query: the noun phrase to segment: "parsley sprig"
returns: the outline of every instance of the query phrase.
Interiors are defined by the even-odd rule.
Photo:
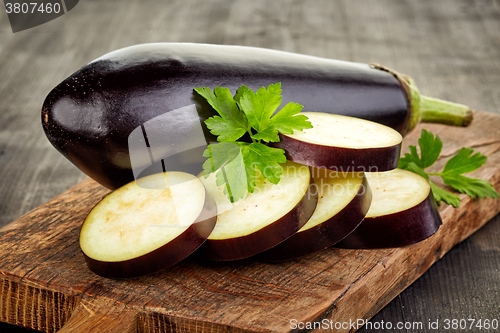
[[[441,176],[444,183],[461,193],[464,193],[473,198],[479,197],[484,198],[488,197],[495,198],[499,198],[499,194],[488,181],[482,179],[467,177],[462,174],[471,172],[479,168],[487,161],[487,157],[479,153],[472,155],[475,149],[471,148],[461,148],[459,152],[448,161],[442,172],[425,172],[424,170],[436,162],[441,152],[443,144],[439,136],[433,134],[423,129],[418,144],[420,148],[420,157],[418,154],[416,146],[409,146],[410,153],[406,153],[399,161],[399,168],[409,170],[422,176],[429,181],[435,199],[439,206],[442,200],[456,208],[460,203],[460,197],[441,188],[431,181],[429,176]]]
[[[206,87],[193,89],[199,94],[206,99],[218,114],[204,121],[212,134],[216,135],[219,142],[210,144],[203,154],[207,159],[203,166],[205,178],[211,173],[216,172],[216,182],[218,186],[225,184],[224,192],[232,203],[244,197],[247,191],[253,193],[256,185],[257,169],[265,179],[276,185],[279,181],[283,172],[281,164],[286,162],[285,153],[282,149],[270,147],[265,143],[279,142],[280,138],[278,133],[289,134],[313,127],[306,116],[297,114],[304,108],[299,104],[291,102],[282,107],[280,111],[275,113],[281,103],[281,83],[270,84],[267,89],[263,86],[255,92],[243,85],[236,92],[233,97],[228,88],[216,87],[213,91]],[[247,134],[250,140],[242,141],[242,137]]]

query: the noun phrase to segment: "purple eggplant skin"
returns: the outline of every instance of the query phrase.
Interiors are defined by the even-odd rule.
[[[283,149],[288,160],[293,161],[297,163],[319,168],[356,172],[379,172],[392,170],[398,167],[398,165],[402,143],[393,146],[369,148],[351,148],[326,146],[299,140],[290,136],[280,134],[280,142],[271,144],[274,147]]]
[[[335,247],[353,249],[370,249],[400,247],[410,245],[424,240],[433,235],[438,230],[442,223],[432,191],[430,191],[428,196],[418,204],[406,210],[386,215],[374,217],[365,217],[361,225],[339,243],[335,244]]]
[[[137,45],[115,51],[101,57],[84,66],[55,87],[47,96],[42,107],[42,124],[47,137],[54,147],[86,174],[108,188],[115,189],[134,180],[128,148],[128,137],[133,130],[147,121],[165,113],[194,103],[199,117],[187,117],[186,122],[202,122],[216,113],[207,102],[192,90],[196,87],[227,87],[234,93],[243,84],[254,90],[281,81],[283,99],[281,103],[295,102],[304,106],[304,110],[348,115],[378,122],[391,127],[402,133],[407,132],[411,116],[410,103],[400,81],[393,74],[367,65],[253,47],[179,43],[158,43]],[[201,148],[190,154],[189,165],[182,162],[182,157],[167,164],[177,165],[180,171],[190,170],[194,173],[202,168]],[[207,142],[216,141],[202,123]],[[179,136],[187,134],[179,130]]]

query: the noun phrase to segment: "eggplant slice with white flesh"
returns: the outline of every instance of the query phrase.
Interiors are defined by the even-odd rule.
[[[208,194],[200,180],[196,176],[182,172],[168,172],[151,175],[130,183],[105,196],[91,211],[82,225],[80,236],[80,245],[89,268],[98,275],[115,278],[135,277],[152,273],[176,264],[196,250],[206,239],[214,228],[217,214],[215,202]]]
[[[386,172],[374,173],[367,173],[367,178],[373,193],[372,203],[368,212],[361,225],[357,228],[347,237],[335,246],[345,248],[377,248],[400,247],[416,243],[429,237],[437,231],[442,223],[429,183],[426,179],[410,171],[399,169]]]
[[[359,226],[369,209],[372,195],[364,172],[346,173],[317,168],[311,168],[315,187],[318,192],[318,203],[314,212],[309,220],[296,234],[274,247],[258,255],[258,260],[269,262],[285,261],[297,258],[322,250],[335,244],[344,238]]]
[[[261,176],[257,176],[256,185],[253,193],[248,193],[245,198],[232,204],[223,192],[224,186],[217,186],[214,172],[207,178],[199,176],[210,194],[214,197],[218,208],[217,222],[213,231],[204,244],[197,252],[201,258],[216,261],[227,261],[248,258],[268,249],[280,243],[294,234],[308,221],[316,206],[318,198],[317,193],[313,192],[312,180],[309,167],[288,161],[283,166],[283,172],[280,182],[275,185],[266,180]]]
[[[345,172],[377,172],[391,170],[397,168],[399,159],[402,140],[401,134],[390,127],[369,121],[352,117],[315,112],[305,112],[300,113],[307,116],[314,128],[297,131],[290,135],[280,134],[280,142],[274,144],[274,146],[285,150],[287,158],[295,162],[315,167]]]

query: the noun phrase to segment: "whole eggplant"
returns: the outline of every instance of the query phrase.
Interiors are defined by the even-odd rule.
[[[166,126],[150,126],[146,131],[145,124],[174,110],[191,108],[191,112],[177,112],[175,124],[167,125],[169,138],[177,139],[160,141],[164,147],[163,152],[151,152],[142,164],[151,164],[156,171],[179,169],[195,172],[201,170],[203,145],[190,144],[184,153],[169,149],[185,140],[199,142],[199,133],[190,139],[190,128],[201,129],[206,142],[216,141],[202,122],[216,113],[207,102],[192,90],[196,87],[228,87],[233,93],[243,84],[254,90],[281,81],[282,91],[282,105],[292,101],[303,105],[305,111],[325,112],[353,116],[378,122],[391,127],[404,134],[421,121],[439,122],[465,126],[472,120],[471,111],[467,107],[421,96],[410,78],[380,66],[354,63],[253,47],[182,43],[157,43],[132,46],[109,53],[85,65],[54,88],[45,99],[42,110],[42,123],[46,135],[55,148],[86,174],[108,188],[115,189],[137,178],[133,170],[137,164],[131,161],[131,137],[138,136],[146,149],[152,148],[148,138],[160,137]]]

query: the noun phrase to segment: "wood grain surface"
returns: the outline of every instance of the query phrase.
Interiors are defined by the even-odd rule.
[[[69,13],[44,25],[13,34],[4,10],[0,10],[0,154],[0,225],[5,225],[64,191],[85,177],[52,148],[45,138],[40,125],[40,108],[45,96],[56,84],[86,63],[103,54],[118,48],[144,42],[179,41],[250,45],[360,62],[377,62],[412,76],[424,94],[466,104],[475,109],[496,112],[500,111],[500,3],[492,0],[408,0],[404,1],[386,0],[245,1],[179,0],[175,1],[83,0]],[[372,321],[424,321],[451,318],[492,318],[500,312],[500,262],[500,219],[497,215],[493,220],[467,240],[456,247],[410,287],[374,317]],[[65,321],[72,303],[51,294],[60,309],[60,321]],[[12,326],[1,325],[0,332],[25,332]],[[26,253],[25,260],[30,261],[37,253]],[[394,329],[390,332],[415,332]],[[436,332],[424,329],[417,332]]]

